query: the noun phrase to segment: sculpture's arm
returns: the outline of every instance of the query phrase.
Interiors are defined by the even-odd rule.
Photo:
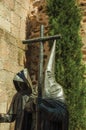
[[[15,120],[16,116],[15,114],[0,114],[0,123],[9,122],[13,122]]]
[[[10,105],[8,112],[5,114],[0,114],[0,123],[9,122],[13,122],[16,118],[16,111],[14,111],[18,109],[16,108],[15,110],[16,105],[17,107],[16,103],[17,101],[16,100],[17,94],[15,94]]]

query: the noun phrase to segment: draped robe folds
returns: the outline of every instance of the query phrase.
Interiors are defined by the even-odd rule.
[[[42,120],[43,125],[42,130],[68,130],[68,126],[69,116],[67,108],[65,101],[65,98],[63,88],[60,84],[56,82],[55,77],[55,53],[56,43],[56,39],[53,44],[52,48],[48,62],[45,72],[45,80],[44,85],[43,98],[39,106],[40,110],[41,110],[42,118],[43,122]]]
[[[41,105],[40,103],[39,108],[41,116],[41,120],[40,123],[41,121],[40,127],[41,125],[41,130],[68,130],[69,116],[67,108],[67,106],[65,105],[66,104],[58,100],[50,99],[42,99],[41,101]],[[28,101],[28,105],[27,103],[25,110],[25,115],[29,114],[27,115],[29,115],[27,120],[27,116],[24,116],[23,121],[24,119],[22,126],[23,124],[22,129],[23,130],[24,130],[25,127],[25,130],[27,130],[27,129],[28,125],[26,124],[29,124],[29,128],[28,130],[36,130],[36,109],[31,108],[35,106],[34,105],[33,101],[31,105]],[[27,121],[28,119],[28,123]]]
[[[16,75],[13,80],[14,86],[16,88],[17,92],[14,96],[11,103],[10,107],[7,113],[5,114],[0,114],[0,123],[7,123],[5,122],[10,123],[14,121],[15,121],[15,126],[14,130],[28,130],[30,126],[27,124],[28,125],[27,129],[22,129],[22,124],[26,123],[26,121],[25,123],[23,119],[25,115],[24,111],[25,112],[24,110],[25,106],[29,99],[30,95],[32,92],[31,87],[31,83],[30,78],[28,74],[28,71],[25,67],[25,69],[16,74]],[[28,114],[26,115],[28,120],[28,115],[30,119],[31,116]]]

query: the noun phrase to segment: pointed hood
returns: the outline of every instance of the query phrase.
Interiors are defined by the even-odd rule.
[[[56,39],[53,44],[52,50],[51,51],[49,59],[45,73],[45,77],[44,88],[44,94],[43,94],[45,99],[45,97],[48,98],[52,98],[58,100],[60,100],[64,102],[64,94],[62,86],[58,83],[56,82],[55,77],[55,71],[54,73],[55,69],[55,53],[56,43]]]
[[[26,67],[25,69],[21,71],[16,74],[13,80],[13,82],[17,91],[20,92],[22,90],[29,90],[27,89],[32,90],[32,83],[30,78],[29,73]]]

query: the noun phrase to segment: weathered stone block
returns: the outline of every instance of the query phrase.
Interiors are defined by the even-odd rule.
[[[21,20],[20,32],[20,39],[23,40],[25,39],[26,33],[26,21],[22,19]]]
[[[8,31],[9,33],[10,31],[11,23],[0,15],[0,24],[1,28],[2,28]]]
[[[4,30],[0,28],[0,41],[1,39],[4,35]]]
[[[16,38],[19,38],[19,32],[20,34],[19,29],[17,26],[16,26],[12,24],[11,25],[11,31],[12,35]]]
[[[19,49],[18,54],[18,64],[23,66],[24,64],[24,58],[25,56],[24,51]]]
[[[22,17],[21,11],[22,7],[21,9],[21,4],[17,2],[15,2],[15,6],[14,10],[17,15],[21,17]]]
[[[4,39],[6,43],[7,41],[8,45],[9,43],[14,45],[17,46],[17,40],[12,34],[5,31]]]
[[[19,28],[20,26],[20,17],[13,11],[11,11],[11,23],[15,25],[15,26]]]
[[[3,68],[3,63],[1,57],[0,59],[0,70],[4,69]]]
[[[4,103],[0,103],[0,113],[6,113],[7,107],[7,102],[2,102]],[[3,97],[4,99],[4,96]]]
[[[8,44],[2,39],[1,38],[0,45],[0,56],[3,60],[7,60],[8,58],[9,51]]]
[[[17,47],[21,48],[21,49],[25,50],[25,46],[22,42],[22,40],[26,39],[24,38],[25,39],[21,38],[18,40],[17,41]],[[20,39],[21,39],[21,40],[20,41]]]
[[[3,10],[2,17],[8,21],[10,21],[11,16],[11,12],[8,8],[4,7],[3,6]]]
[[[15,5],[15,0],[2,0],[4,1],[4,5],[10,10],[13,10]]]

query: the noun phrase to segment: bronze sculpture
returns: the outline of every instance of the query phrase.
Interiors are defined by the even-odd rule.
[[[24,108],[29,99],[29,97],[32,91],[31,88],[31,84],[32,86],[31,82],[28,72],[28,71],[25,67],[25,69],[16,74],[16,75],[13,80],[14,85],[17,91],[17,92],[14,96],[12,102],[8,111],[7,114],[0,114],[0,120],[1,124],[3,122],[10,122],[8,123],[15,121],[15,128],[13,129],[18,130],[27,130],[29,129],[28,125],[26,126],[27,122],[28,123],[25,119],[25,122],[23,119],[25,115],[24,110]],[[26,118],[28,119],[28,113]],[[24,127],[22,124],[23,121]],[[25,127],[24,129],[21,128]],[[28,127],[27,129],[25,128]]]
[[[68,112],[67,107],[65,102],[65,98],[63,88],[60,84],[56,82],[55,77],[54,67],[55,65],[55,51],[56,41],[54,41],[53,45],[49,59],[45,73],[45,81],[44,88],[43,99],[42,99],[40,104],[39,107],[42,113],[42,122],[43,128],[40,129],[44,130],[48,130],[46,129],[53,130],[68,130],[69,115]]]

